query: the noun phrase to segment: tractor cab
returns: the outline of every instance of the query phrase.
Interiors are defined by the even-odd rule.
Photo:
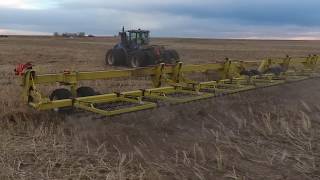
[[[132,30],[124,31],[124,27],[122,31],[122,32],[119,33],[119,35],[121,39],[121,43],[123,46],[131,48],[136,49],[144,45],[148,45],[150,37],[149,38],[150,31],[138,29],[139,30]]]

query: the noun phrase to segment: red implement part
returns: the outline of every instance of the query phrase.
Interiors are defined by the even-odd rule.
[[[154,51],[157,58],[159,58],[161,54],[160,49],[161,48],[155,48]]]
[[[25,71],[29,69],[32,69],[33,65],[32,64],[28,62],[29,63],[23,64],[18,64],[14,70],[15,74],[16,75],[20,76],[24,75]]]

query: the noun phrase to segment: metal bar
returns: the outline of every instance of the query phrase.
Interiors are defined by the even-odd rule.
[[[50,74],[36,75],[34,80],[35,84],[41,84],[61,82],[62,83],[72,83],[76,81],[90,80],[109,79],[116,78],[135,77],[139,77],[156,75],[156,67],[148,67],[144,68],[133,69],[121,70],[112,70],[104,71],[82,72],[72,72],[68,73]],[[185,73],[196,72],[205,72],[209,70],[220,70],[223,68],[222,64],[206,64],[204,65],[186,65],[181,68],[181,72]],[[172,74],[174,71],[174,66],[165,66],[162,73],[168,74]]]
[[[69,107],[73,106],[73,100],[71,99],[66,99],[62,100],[57,100],[45,102],[41,102],[37,103],[29,102],[29,105],[33,107],[38,110],[48,110],[52,109],[65,107]]]
[[[89,106],[78,102],[74,104],[75,107],[92,112],[103,115],[108,116],[112,116],[126,113],[138,111],[150,109],[157,107],[158,106],[154,103],[151,103],[149,102],[145,104],[140,104],[136,106],[132,107],[124,108],[116,110],[109,111],[100,109],[93,106]]]

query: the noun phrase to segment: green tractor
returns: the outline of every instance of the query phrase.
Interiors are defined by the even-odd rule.
[[[138,29],[139,30],[131,30],[125,31],[123,27],[122,32],[119,32],[120,42],[111,49],[107,51],[105,60],[107,65],[118,66],[128,66],[134,68],[147,66],[154,65],[161,63],[172,64],[179,60],[179,55],[176,50],[171,50],[167,49],[163,46],[157,45],[149,45],[150,39],[150,31]]]

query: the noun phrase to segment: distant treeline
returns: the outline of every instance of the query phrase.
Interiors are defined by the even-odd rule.
[[[66,32],[61,34],[57,32],[56,31],[53,35],[56,37],[66,37],[70,38],[83,37],[94,37],[96,36],[89,34],[91,35],[86,35],[86,34],[85,32],[71,33]]]

